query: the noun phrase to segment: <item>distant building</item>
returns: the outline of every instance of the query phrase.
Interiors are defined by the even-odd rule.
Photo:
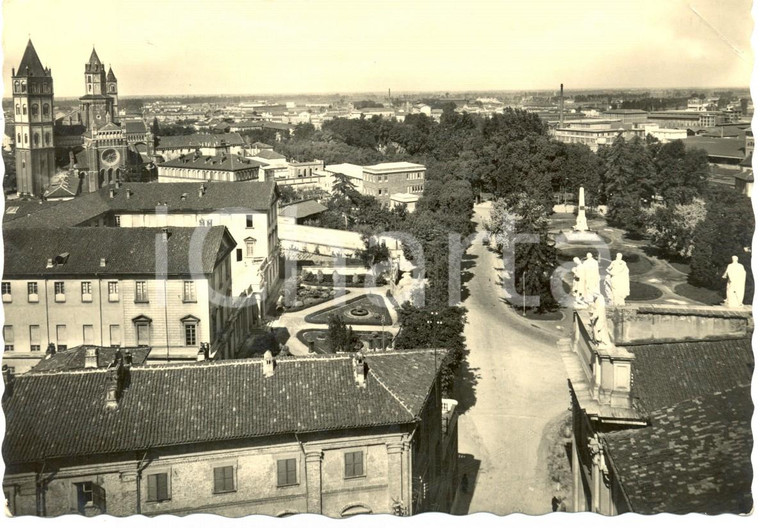
[[[309,358],[273,358],[198,362],[183,365],[131,364],[122,357],[106,367],[101,364],[51,374],[32,372],[15,376],[4,370],[6,430],[3,452],[6,468],[3,489],[11,515],[55,516],[72,513],[90,516],[106,513],[112,516],[209,513],[233,517],[255,514],[278,516],[309,513],[338,517],[377,513],[405,516],[431,511],[449,512],[455,495],[458,453],[456,401],[441,398],[440,369],[442,352],[420,350],[361,355],[342,354]]]
[[[606,310],[612,344],[603,347],[595,337],[602,327],[596,326],[587,310],[575,311],[572,337],[559,343],[569,380],[573,413],[571,510],[613,515],[628,512],[645,514],[668,513],[748,513],[752,508],[752,433],[750,423],[753,407],[749,388],[754,364],[750,337],[754,327],[750,306],[740,309],[699,306],[634,305]]]
[[[647,112],[643,110],[633,109],[619,109],[615,110],[610,110],[603,112],[604,119],[617,120],[624,124],[642,123],[647,121]]]
[[[211,354],[230,358],[255,320],[255,305],[236,309],[223,301],[231,298],[231,255],[236,243],[224,226],[199,228],[154,228],[132,229],[101,228],[5,229],[3,234],[6,249],[3,282],[3,296],[5,348],[3,363],[24,371],[43,359],[48,343],[53,343],[58,351],[84,344],[103,346],[151,346],[155,354],[167,359],[194,360],[201,342],[211,342]],[[197,261],[188,257],[197,254]]]
[[[746,143],[744,137],[725,138],[715,137],[693,136],[682,140],[687,148],[693,148],[702,149],[706,151],[710,162],[718,166],[730,168],[738,168],[739,164],[746,158]]]
[[[261,165],[261,169],[263,176],[263,181],[278,181],[287,179],[290,172],[289,165],[284,155],[276,152],[272,149],[259,149],[257,153],[253,156],[249,156],[249,159]]]
[[[280,208],[278,215],[278,222],[289,224],[297,224],[301,225],[306,224],[313,220],[315,220],[323,213],[329,209],[315,200],[309,199],[291,203]]]
[[[563,126],[558,126],[552,132],[555,139],[560,142],[574,144],[580,144],[588,146],[592,151],[596,152],[601,145],[611,145],[618,136],[622,134],[627,130],[620,120],[609,120],[588,119],[584,120],[570,121],[565,121]],[[629,124],[628,129],[632,129]]]
[[[344,174],[354,186],[359,193],[373,197],[386,206],[390,206],[390,196],[397,193],[412,194],[421,196],[424,190],[426,169],[424,165],[405,162],[389,162],[368,166],[360,166],[346,163],[326,166],[325,170],[330,176],[322,183],[325,190],[331,191],[335,180],[335,174]]]
[[[192,154],[183,154],[176,158],[157,164],[158,183],[187,182],[191,181],[200,182],[242,182],[255,181],[260,179],[259,173],[263,164],[257,161],[233,154],[224,153],[216,155],[205,155],[197,151]]]
[[[194,155],[196,151],[205,156],[218,156],[224,154],[244,155],[245,142],[238,132],[216,134],[196,134],[180,136],[161,136],[156,139],[155,154],[161,157],[165,162],[185,155]]]
[[[393,208],[400,205],[404,207],[408,212],[413,212],[416,208],[417,203],[421,197],[419,194],[405,193],[395,193],[390,196],[390,207]]]

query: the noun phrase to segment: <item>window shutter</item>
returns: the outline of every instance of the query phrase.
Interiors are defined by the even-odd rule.
[[[106,494],[104,488],[92,482],[92,487],[93,505],[99,509],[102,513],[106,513]]]
[[[156,485],[157,475],[148,475],[148,500],[154,501],[157,500],[157,494]]]
[[[214,468],[214,490],[217,492],[224,490],[224,468]]]
[[[278,485],[283,485],[287,483],[287,469],[286,460],[278,460],[277,465],[278,475],[277,480],[278,478]]]
[[[169,498],[168,487],[168,478],[167,474],[163,473],[157,475],[157,496],[158,500],[164,500]]]

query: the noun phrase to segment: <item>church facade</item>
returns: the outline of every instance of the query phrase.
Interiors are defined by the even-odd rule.
[[[84,70],[85,94],[80,98],[78,110],[56,120],[54,116],[53,81],[50,69],[43,66],[30,39],[18,69],[12,72],[17,183],[19,195],[42,196],[58,172],[68,171],[69,177],[78,180],[77,193],[92,192],[106,185],[120,181],[140,181],[155,168],[152,159],[154,139],[140,117],[131,118],[119,117],[118,81],[112,69],[107,70],[94,48]]]

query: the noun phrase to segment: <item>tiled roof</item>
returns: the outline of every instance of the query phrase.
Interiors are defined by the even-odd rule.
[[[25,76],[27,75],[37,77],[43,77],[48,76],[30,39],[26,47],[25,51],[16,73],[19,76]],[[29,71],[27,74],[27,67]]]
[[[51,277],[138,274],[152,275],[157,272],[156,237],[163,231],[159,228],[128,228],[80,227],[76,228],[57,228],[5,229],[3,233],[5,247],[4,264],[4,277]],[[218,258],[232,250],[234,242],[224,226],[199,227],[169,227],[170,235],[168,239],[166,271],[169,276],[212,273]],[[47,261],[66,254],[65,262],[48,268]],[[204,245],[200,248],[199,263],[189,257],[198,253],[195,245],[200,242]],[[101,258],[106,258],[106,266],[100,267]]]
[[[124,123],[124,127],[127,134],[138,134],[147,132],[147,128],[144,122],[140,120],[130,120],[125,122]]]
[[[273,376],[264,378],[262,360],[254,359],[219,361],[173,365],[148,365],[131,368],[128,386],[120,396],[118,411],[104,409],[107,377],[105,368],[48,374],[30,372],[16,377],[9,397],[5,400],[6,434],[2,452],[7,464],[37,461],[50,458],[139,451],[156,447],[242,439],[301,432],[340,430],[416,422],[431,391],[440,362],[436,366],[433,351],[403,351],[365,356],[368,367],[366,387],[358,387],[354,378],[352,357],[345,355],[310,358],[285,358],[277,360]]]
[[[730,158],[734,158],[742,161],[745,157],[745,141],[741,138],[719,138],[700,136],[692,136],[681,140],[687,148],[695,148],[705,150],[709,156],[713,157]]]
[[[285,159],[285,156],[276,152],[272,150],[260,150],[255,156],[255,157],[264,159],[268,160],[273,159]]]
[[[621,484],[634,512],[648,514],[665,512],[679,514],[691,512],[712,514],[727,513],[748,513],[752,507],[751,487],[752,479],[751,453],[753,444],[751,426],[753,407],[749,385],[744,385],[720,392],[711,393],[661,408],[651,414],[651,426],[607,433],[603,435],[609,455],[613,461],[615,474]]]
[[[17,220],[27,218],[29,215],[36,214],[41,210],[57,206],[58,202],[50,202],[37,199],[22,198],[20,199],[6,200],[3,218],[3,224],[7,225]]]
[[[186,168],[208,169],[210,170],[233,171],[248,170],[255,169],[264,165],[260,162],[236,155],[224,153],[219,155],[211,156],[188,154],[165,162],[159,163],[159,167]]]
[[[85,345],[80,345],[62,352],[58,352],[50,358],[42,360],[29,371],[34,373],[47,372],[58,372],[84,369],[85,363],[85,354],[87,348],[97,348],[97,362],[99,368],[106,368],[113,362],[119,347],[89,347]],[[144,345],[136,347],[121,347],[122,356],[127,353],[132,354],[132,365],[140,365],[144,364],[152,348]]]
[[[297,219],[304,218],[324,212],[328,210],[327,207],[314,200],[308,200],[303,202],[293,203],[281,208],[279,215],[281,216],[297,218]]]
[[[107,78],[106,80],[110,82],[116,82],[117,80],[115,76],[111,67],[109,67],[109,70],[107,74]]]
[[[632,396],[637,407],[644,413],[704,394],[727,389],[741,383],[750,383],[754,365],[751,339],[744,339],[725,339],[710,341],[633,345],[629,345],[624,348],[634,354]]]
[[[95,65],[101,65],[101,62],[98,56],[94,47],[93,48],[91,55],[89,59],[88,64]]]
[[[252,144],[251,147],[255,148],[264,149],[270,149],[274,148],[272,146],[265,143],[260,142],[256,142]]]
[[[234,132],[232,133],[210,134],[195,134],[180,136],[163,136],[158,138],[158,144],[157,148],[162,149],[195,148],[206,147],[219,147],[223,142],[228,146],[235,146],[244,145],[245,143],[239,133]]]
[[[9,227],[17,228],[64,227],[75,227],[109,212],[154,212],[157,204],[166,204],[168,211],[214,211],[224,208],[245,208],[251,210],[268,210],[277,190],[275,182],[205,182],[205,194],[198,196],[201,183],[127,183],[115,190],[114,198],[110,198],[109,194],[113,186],[101,189],[96,192],[82,195],[73,200],[60,203],[15,220]],[[132,193],[127,198],[128,190]]]

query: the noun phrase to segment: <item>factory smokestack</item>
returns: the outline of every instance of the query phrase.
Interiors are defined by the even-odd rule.
[[[560,115],[559,126],[562,127],[564,126],[564,86],[562,83],[560,86]]]

